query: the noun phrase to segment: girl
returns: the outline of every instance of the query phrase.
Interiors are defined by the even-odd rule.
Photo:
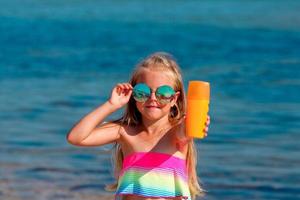
[[[193,139],[185,136],[184,129],[184,118],[186,110],[184,89],[179,67],[171,55],[164,53],[154,53],[138,64],[129,83],[119,83],[113,88],[110,99],[80,120],[71,130],[67,137],[68,142],[74,145],[83,146],[97,146],[112,143],[116,143],[115,154],[115,175],[118,181],[114,184],[107,187],[107,189],[116,190],[116,199],[136,200],[169,199],[177,200],[182,199],[195,199],[196,195],[201,195],[203,191],[198,182],[196,167],[197,157]],[[125,114],[118,120],[106,123],[102,123],[105,118],[112,113],[126,105]],[[210,121],[208,116],[206,124],[205,133],[207,133]]]

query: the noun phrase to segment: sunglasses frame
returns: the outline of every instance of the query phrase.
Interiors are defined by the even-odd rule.
[[[171,102],[176,94],[175,90],[170,86],[168,85],[163,85],[159,87],[154,91],[146,84],[144,83],[139,83],[135,85],[133,89],[133,93],[132,94],[134,99],[138,102],[144,103],[145,102],[150,98],[152,93],[154,92],[157,100],[160,104],[167,104]],[[168,87],[168,89],[171,89],[171,93],[172,93],[170,97],[164,96],[164,94],[158,94],[158,93],[161,87],[162,88],[164,87]],[[139,99],[137,96],[138,89],[137,88],[138,86],[142,87],[143,86],[148,88],[150,93],[148,94],[147,95],[144,91],[140,91],[140,92],[145,94],[140,94],[140,95],[144,95]],[[161,97],[162,96],[164,97]]]

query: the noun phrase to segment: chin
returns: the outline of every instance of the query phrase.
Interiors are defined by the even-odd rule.
[[[145,119],[153,121],[158,120],[159,120],[164,117],[169,115],[169,110],[167,109],[159,108],[155,108],[143,107],[137,106],[137,107],[139,111]]]
[[[162,116],[148,115],[144,115],[144,119],[145,118],[152,121],[158,120],[162,118]]]
[[[145,118],[152,121],[160,120],[162,118],[166,116],[161,113],[160,114],[158,113],[144,113],[143,116]]]

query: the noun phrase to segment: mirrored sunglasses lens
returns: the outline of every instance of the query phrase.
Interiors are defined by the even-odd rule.
[[[156,94],[156,98],[160,101],[158,102],[163,103],[165,104],[170,102],[175,93],[174,89],[172,87],[165,85],[167,86],[162,86],[157,89]]]
[[[138,84],[134,87],[133,92],[133,96],[136,101],[140,102],[144,102],[148,99],[151,94],[150,88],[145,84]]]
[[[134,99],[137,101],[142,102],[147,100],[148,98],[148,96],[142,91],[134,91],[133,94]]]

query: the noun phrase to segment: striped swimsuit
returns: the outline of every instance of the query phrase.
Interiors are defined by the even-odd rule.
[[[134,195],[142,197],[155,198],[159,197],[162,198],[171,198],[180,197],[183,199],[191,200],[190,191],[189,192],[186,164],[186,160],[169,154],[164,153],[152,152],[136,152],[129,155],[124,158],[123,163],[122,169],[120,173],[118,181],[118,185],[115,197],[116,200],[122,199],[122,195]]]

